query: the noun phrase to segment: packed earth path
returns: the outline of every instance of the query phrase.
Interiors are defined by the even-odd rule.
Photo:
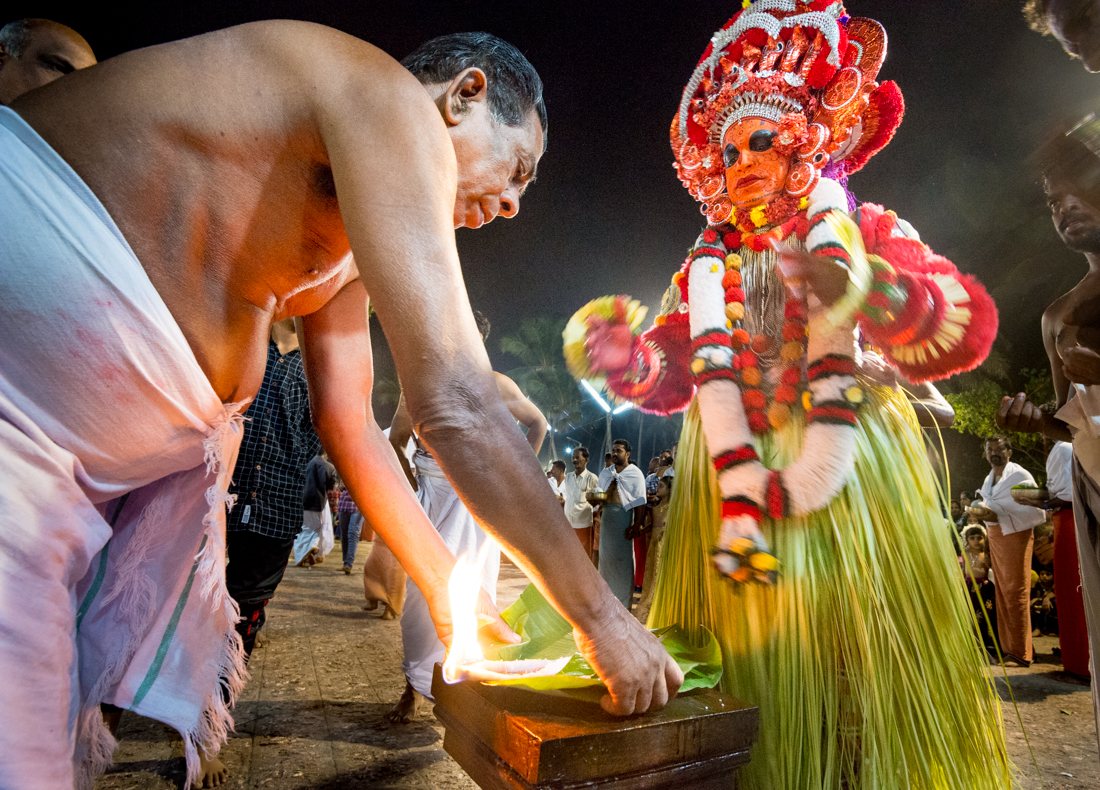
[[[353,574],[341,572],[339,541],[325,563],[310,569],[290,567],[267,611],[266,645],[255,650],[250,665],[251,677],[235,709],[236,729],[220,754],[231,775],[222,787],[270,790],[385,788],[417,788],[421,790],[473,790],[476,786],[442,749],[443,729],[425,704],[413,724],[389,725],[383,717],[403,691],[400,621],[381,621],[379,613],[363,611],[362,566],[372,544],[361,543]],[[1008,696],[1002,668],[994,669],[1003,700],[1009,747],[1020,790],[1100,788],[1100,764],[1089,687],[1063,673],[1056,654],[1057,638],[1036,638],[1036,661],[1030,668],[1006,670],[1019,708],[1019,720]],[[115,766],[95,783],[96,790],[178,790],[185,782],[182,742],[171,728],[126,712],[122,717]],[[516,566],[503,562],[497,594],[502,608],[514,601],[528,582]],[[1021,719],[1043,779],[1041,784],[1020,726]]]

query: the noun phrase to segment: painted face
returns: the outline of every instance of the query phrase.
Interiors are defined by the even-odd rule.
[[[779,154],[773,147],[773,141],[778,129],[778,125],[766,119],[749,117],[741,120],[727,129],[722,139],[727,191],[730,199],[736,207],[750,207],[769,202],[783,195],[786,180],[790,165],[790,157]]]
[[[1082,60],[1087,70],[1094,73],[1100,71],[1100,4],[1095,0],[1051,0],[1047,14],[1047,21],[1053,35],[1059,42],[1067,53]]]

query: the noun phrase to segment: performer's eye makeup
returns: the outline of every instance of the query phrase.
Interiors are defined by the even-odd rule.
[[[726,169],[731,167],[739,160],[739,151],[733,143],[727,143],[724,149],[724,162]]]
[[[762,130],[753,133],[750,137],[749,144],[749,150],[755,152],[762,152],[770,150],[775,136],[775,132],[766,130]]]

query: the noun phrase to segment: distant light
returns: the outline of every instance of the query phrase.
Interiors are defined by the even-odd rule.
[[[614,409],[615,410],[611,413],[616,415],[624,412],[629,410],[633,408],[633,403],[627,402]]]
[[[593,386],[586,379],[581,379],[580,383],[597,402],[605,412],[611,412],[612,408]]]
[[[569,447],[566,447],[564,451],[566,454],[570,455],[573,453],[573,449]]]

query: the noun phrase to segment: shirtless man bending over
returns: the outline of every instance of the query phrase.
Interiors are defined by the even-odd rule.
[[[501,400],[469,306],[455,248],[454,229],[515,215],[544,148],[544,118],[537,75],[499,64],[516,58],[491,36],[437,42],[406,62],[419,78],[371,45],[325,27],[300,22],[260,22],[125,54],[31,92],[0,112],[0,285],[7,304],[0,318],[0,476],[8,481],[0,495],[0,665],[8,678],[0,693],[8,724],[0,729],[0,786],[65,788],[109,761],[112,744],[97,713],[101,701],[160,718],[184,734],[190,773],[197,768],[196,744],[223,741],[230,718],[215,684],[220,675],[234,693],[244,683],[231,601],[224,591],[224,498],[239,436],[239,405],[257,393],[272,321],[298,316],[316,430],[368,523],[381,534],[425,595],[441,639],[451,633],[446,586],[454,560],[421,510],[369,407],[372,377],[367,308],[369,294],[393,351],[413,425],[469,508],[574,627],[580,647],[609,686],[604,708],[625,715],[664,705],[683,677],[661,646],[618,604],[576,543],[539,467]],[[500,459],[491,476],[480,467],[486,457]]]

